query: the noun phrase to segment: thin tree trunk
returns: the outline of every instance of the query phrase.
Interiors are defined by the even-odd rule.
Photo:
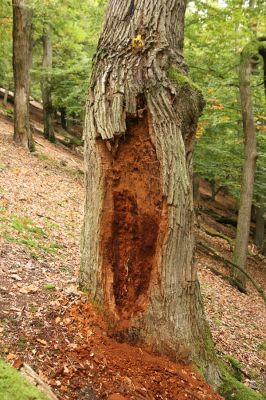
[[[8,86],[5,90],[3,101],[3,105],[6,107],[7,106],[8,98],[9,89]]]
[[[82,260],[80,282],[82,288],[88,291],[91,298],[102,305],[108,318],[113,320],[116,332],[125,337],[143,340],[153,348],[174,358],[193,359],[203,367],[210,382],[215,385],[219,381],[210,332],[205,320],[199,285],[193,263],[194,247],[191,155],[197,120],[203,106],[202,96],[187,78],[187,69],[182,56],[185,4],[185,0],[173,0],[170,7],[164,0],[140,0],[136,2],[129,0],[110,0],[106,20],[97,50],[87,104],[84,133],[85,140],[86,192],[85,216],[82,243]]]
[[[34,150],[34,144],[30,127],[29,114],[29,103],[30,81],[31,53],[31,12],[27,7],[26,0],[12,0],[13,10],[13,67],[15,91],[14,106],[14,141],[23,146],[31,151]]]
[[[266,238],[265,223],[264,214],[266,210],[264,205],[264,207],[260,207],[258,215],[257,214],[258,222],[256,219],[256,225],[255,242],[259,247],[262,252],[262,254],[266,255]],[[257,41],[261,42],[259,46],[259,53],[263,60],[263,70],[264,88],[265,98],[266,96],[266,42],[266,37],[260,37]]]
[[[259,205],[261,206],[256,207],[256,225],[255,229],[254,242],[256,245],[260,250],[263,248],[265,231],[265,225],[264,214],[266,210],[264,205]]]
[[[234,254],[233,255],[233,262],[245,270],[246,269],[247,255],[249,239],[251,212],[253,193],[255,171],[257,154],[256,149],[256,133],[253,116],[251,86],[252,58],[245,50],[241,53],[240,72],[239,76],[240,82],[240,96],[244,135],[244,161],[242,179],[242,183],[238,216],[237,230]],[[246,285],[246,276],[240,271],[236,269],[233,269],[233,273],[235,277],[245,289]]]
[[[198,173],[194,173],[193,176],[193,194],[194,204],[198,205],[200,200],[200,190],[199,192],[200,184],[200,177]]]
[[[257,207],[253,204],[252,203],[251,212],[251,222],[256,222],[256,215]]]
[[[63,107],[60,108],[60,113],[61,125],[63,129],[67,130],[67,124],[66,113],[66,109]]]
[[[56,139],[55,138],[53,126],[53,117],[52,94],[51,80],[52,58],[52,51],[51,30],[48,24],[44,27],[43,38],[43,68],[42,89],[43,111],[44,136],[46,138],[55,144]]]
[[[266,234],[264,237],[264,243],[262,249],[262,253],[265,257],[266,255]]]
[[[264,46],[259,41],[254,40],[245,47],[241,54],[239,78],[240,80],[240,94],[242,118],[243,122],[244,140],[244,161],[242,179],[242,183],[238,216],[237,230],[234,254],[233,255],[233,262],[244,270],[246,269],[248,246],[250,229],[251,211],[252,203],[257,152],[256,149],[256,132],[253,115],[251,87],[251,74],[253,65]],[[232,272],[235,277],[245,289],[246,285],[246,276],[239,270],[233,268]]]

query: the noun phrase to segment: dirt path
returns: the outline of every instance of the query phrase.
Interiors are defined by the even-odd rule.
[[[164,358],[150,355],[145,349],[118,342],[108,336],[110,329],[87,301],[86,297],[76,289],[79,263],[79,240],[83,210],[83,172],[82,159],[62,146],[51,144],[37,136],[37,154],[29,154],[12,143],[13,124],[0,115],[0,227],[1,231],[0,248],[0,353],[8,360],[18,366],[22,361],[26,362],[48,382],[61,400],[106,399],[219,399],[190,366],[173,363]],[[262,303],[252,288],[248,296],[242,295],[204,268],[205,263],[214,261],[199,253],[197,259],[208,317],[219,353],[235,355],[251,371],[258,375],[263,373],[263,358],[266,354],[259,347],[266,340],[265,325]],[[216,241],[216,247],[227,248],[225,243]],[[256,379],[252,375],[247,384]],[[258,268],[254,266],[255,275]]]

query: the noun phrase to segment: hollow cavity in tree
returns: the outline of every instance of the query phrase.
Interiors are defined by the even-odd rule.
[[[103,274],[107,274],[107,281],[113,282],[107,286],[106,297],[111,301],[120,317],[126,319],[143,309],[147,293],[156,264],[156,246],[160,229],[163,225],[163,199],[160,181],[160,164],[157,158],[156,153],[149,134],[148,116],[145,112],[142,118],[127,119],[127,134],[120,139],[120,143],[114,159],[102,140],[100,143],[102,160],[107,178],[107,187],[104,201],[101,225],[103,264]]]

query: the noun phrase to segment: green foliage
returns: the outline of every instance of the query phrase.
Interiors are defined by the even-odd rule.
[[[82,121],[83,112],[90,74],[93,56],[95,52],[107,0],[90,0],[86,1],[78,0],[67,0],[63,2],[58,0],[28,0],[27,3],[33,12],[33,59],[31,93],[34,98],[41,100],[41,91],[40,82],[43,76],[49,73],[52,81],[52,98],[53,104],[56,109],[62,108],[66,110],[67,116],[78,120],[78,123]],[[0,86],[13,88],[12,77],[12,11],[11,2],[2,0],[0,15],[0,37],[1,41],[0,52]],[[53,50],[53,67],[51,71],[44,70],[42,66],[42,40],[44,28],[48,23],[50,27]]]
[[[36,258],[38,253],[42,252],[50,254],[58,251],[61,246],[58,244],[50,241],[49,238],[50,229],[47,225],[45,229],[42,227],[36,225],[32,220],[27,217],[14,215],[10,215],[5,208],[2,208],[0,212],[0,225],[2,236],[6,241],[20,245],[26,246],[32,253],[32,255]]]
[[[266,351],[266,341],[262,341],[264,342],[261,342],[259,346],[258,345],[258,350]]]
[[[39,82],[42,77],[46,72],[42,66],[42,43],[43,27],[48,20],[52,32],[53,56],[53,68],[50,72],[52,81],[52,99],[54,107],[58,109],[65,109],[68,117],[81,121],[83,113],[93,57],[96,47],[105,9],[105,1],[95,0],[90,0],[85,2],[81,0],[70,0],[62,2],[57,0],[53,0],[44,3],[40,0],[32,0],[32,6],[34,10],[34,37],[36,45],[34,51],[33,83],[32,90],[35,97],[41,97]]]
[[[55,284],[51,283],[47,283],[43,285],[43,289],[46,290],[54,290],[55,288]]]
[[[7,108],[3,106],[0,104],[0,109],[3,113],[12,118],[13,118],[14,112],[12,108]]]
[[[189,4],[187,16],[185,40],[185,56],[190,68],[190,75],[193,81],[200,84],[207,105],[200,120],[198,138],[195,149],[194,164],[194,170],[204,178],[226,188],[232,196],[238,199],[240,194],[243,159],[243,137],[242,120],[239,101],[239,83],[238,72],[240,60],[240,53],[244,47],[249,54],[253,53],[258,44],[254,38],[265,35],[266,25],[262,10],[257,0],[253,8],[242,2],[229,1],[221,3],[214,1],[201,2],[197,1]],[[258,157],[254,199],[259,194],[262,202],[266,202],[265,147],[266,128],[265,107],[265,97],[263,87],[263,77],[262,62],[260,61],[254,69],[252,78],[253,92],[254,113],[258,136]]]
[[[0,15],[0,44],[1,42],[0,49],[0,81],[3,87],[10,87],[12,82],[12,11],[11,2],[6,0],[1,0]]]
[[[182,84],[202,92],[207,104],[200,121],[195,149],[194,170],[204,178],[228,190],[237,200],[240,194],[243,159],[243,133],[239,101],[239,85],[238,70],[241,51],[249,55],[257,50],[258,43],[255,38],[265,35],[266,24],[260,0],[255,0],[253,6],[249,8],[248,3],[231,0],[220,2],[213,0],[188,2],[188,9],[186,17],[185,48],[185,58],[190,68],[189,77],[185,76],[172,66],[167,71],[169,78]],[[63,2],[59,0],[28,0],[28,5],[33,9],[33,44],[32,95],[40,101],[41,97],[40,80],[49,73],[52,85],[52,101],[55,108],[64,110],[68,118],[82,123],[83,113],[93,57],[95,52],[107,0],[67,0]],[[266,205],[266,131],[265,98],[263,87],[263,73],[261,60],[254,68],[252,81],[253,87],[254,116],[258,135],[258,157],[254,193],[254,204],[257,198]],[[0,13],[0,85],[10,86],[12,75],[12,8],[8,0],[3,0]],[[48,23],[50,28],[53,47],[53,68],[48,71],[42,68],[42,38],[44,30]]]
[[[24,379],[20,373],[13,368],[8,364],[1,360],[0,361],[0,396],[1,400],[48,400],[46,396],[42,393],[34,386],[33,386]]]

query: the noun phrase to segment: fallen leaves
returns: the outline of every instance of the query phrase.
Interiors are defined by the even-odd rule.
[[[6,356],[6,360],[10,361],[16,359],[17,357],[17,355],[12,353],[8,353]]]
[[[19,292],[23,294],[33,294],[38,292],[39,290],[38,286],[33,285],[35,284],[31,284],[27,286],[25,286],[19,289]]]
[[[153,399],[156,392],[163,399],[171,399],[180,385],[183,398],[192,399],[190,384],[195,395],[203,399],[207,388],[200,386],[197,376],[183,366],[177,370],[175,365],[149,356],[141,349],[118,345],[107,336],[107,326],[77,288],[77,273],[79,266],[79,239],[83,208],[83,191],[82,180],[61,164],[62,159],[73,169],[72,154],[40,138],[44,159],[29,155],[22,149],[14,148],[6,136],[1,135],[1,124],[0,120],[0,136],[1,154],[5,168],[0,175],[0,185],[3,189],[1,206],[10,214],[20,216],[17,221],[33,221],[22,226],[34,230],[36,236],[41,235],[48,247],[44,251],[26,245],[1,239],[0,283],[0,350],[16,368],[22,368],[22,360],[35,367],[41,379],[52,385],[64,400],[82,398],[82,387],[86,388],[85,395],[91,391],[101,393],[107,398],[121,399],[129,393],[133,393],[132,398]],[[200,254],[198,260],[207,315],[218,351],[234,355],[242,361],[248,369],[260,374],[266,354],[257,346],[265,340],[264,321],[257,298],[251,291],[249,296],[241,295],[224,282],[204,269],[204,263],[208,261]],[[228,246],[213,238],[212,243],[228,253]],[[10,123],[6,130],[10,136],[13,128]],[[75,162],[82,169],[82,161],[77,158]],[[50,233],[46,238],[41,231]],[[55,242],[60,248],[52,247]],[[205,398],[213,398],[208,393]]]
[[[22,281],[22,279],[19,275],[15,274],[11,274],[10,277],[14,280],[18,281]]]

